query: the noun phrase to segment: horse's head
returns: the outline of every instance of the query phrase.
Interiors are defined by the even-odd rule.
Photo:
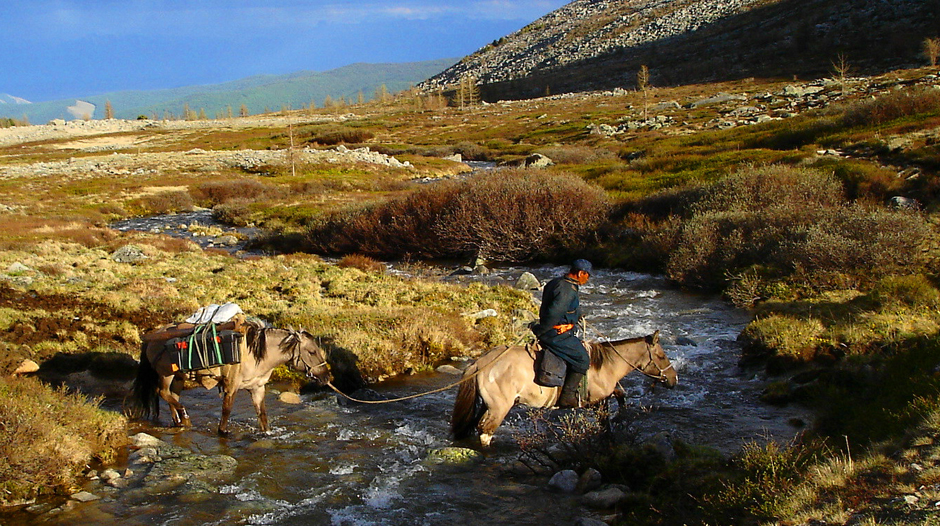
[[[310,378],[321,385],[330,382],[330,373],[327,354],[317,343],[314,337],[304,329],[290,330],[288,338],[292,340],[291,344],[293,349],[291,366],[299,371],[303,371]]]
[[[670,387],[674,387],[678,381],[678,377],[677,372],[666,355],[660,343],[660,335],[658,330],[656,332],[644,338],[649,354],[650,362],[640,370],[648,376],[660,381]]]

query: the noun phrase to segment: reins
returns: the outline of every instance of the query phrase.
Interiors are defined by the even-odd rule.
[[[482,372],[482,368],[478,368],[475,372],[470,375],[450,384],[440,388],[425,392],[391,399],[377,400],[363,400],[352,397],[344,393],[328,381],[326,383],[333,391],[345,398],[353,402],[367,404],[381,404],[404,401],[442,392],[446,391],[463,383],[476,378]],[[523,335],[512,344],[508,346],[497,354],[493,361],[497,360],[510,349],[519,344],[527,338],[527,335]]]

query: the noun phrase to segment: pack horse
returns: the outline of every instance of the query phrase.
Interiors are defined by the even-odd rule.
[[[495,431],[517,402],[533,407],[553,407],[558,399],[561,387],[545,387],[536,382],[536,352],[524,346],[493,349],[482,356],[464,372],[464,381],[460,384],[451,419],[451,428],[455,439],[465,438],[478,431],[481,444],[488,447]],[[659,332],[644,337],[605,342],[588,342],[591,359],[591,365],[587,377],[587,391],[581,397],[588,406],[609,398],[618,389],[618,381],[632,371],[637,371],[672,388],[679,380],[675,370],[660,344]],[[617,393],[622,402],[622,393]]]
[[[159,399],[163,399],[169,407],[173,424],[177,426],[191,426],[190,418],[179,398],[187,380],[194,381],[209,389],[218,385],[223,397],[222,412],[217,432],[222,435],[228,434],[227,426],[236,392],[243,389],[249,391],[261,431],[268,432],[269,428],[264,401],[265,386],[277,366],[287,364],[320,383],[327,384],[330,375],[325,352],[319,347],[311,334],[304,330],[258,327],[254,325],[246,325],[241,339],[238,331],[210,332],[207,328],[181,332],[166,328],[146,334],[143,338],[138,373],[133,385],[131,396],[136,416],[147,418],[159,416]],[[203,352],[173,352],[179,349],[188,349],[201,346]],[[206,341],[220,342],[221,345],[199,345]]]

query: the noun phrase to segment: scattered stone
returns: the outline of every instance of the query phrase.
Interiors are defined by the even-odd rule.
[[[534,275],[529,272],[524,272],[517,280],[515,284],[515,288],[522,290],[537,290],[541,289],[541,285],[538,279]]]
[[[124,263],[133,264],[147,259],[147,256],[145,255],[140,247],[133,245],[125,245],[116,250],[111,256],[112,260],[118,263]]]
[[[121,478],[121,474],[115,470],[110,468],[106,469],[99,474],[99,477],[103,480],[108,481]]]
[[[574,494],[577,488],[579,480],[577,473],[573,470],[564,470],[554,474],[548,482],[548,486],[551,490],[567,494]]]
[[[469,318],[474,319],[479,319],[491,317],[497,317],[498,315],[497,311],[493,309],[486,309],[482,311],[468,315]]]
[[[606,522],[600,520],[587,517],[581,517],[574,522],[575,526],[607,526]]]
[[[25,265],[19,262],[13,262],[8,268],[7,272],[10,274],[16,274],[20,273],[31,272],[32,269]]]

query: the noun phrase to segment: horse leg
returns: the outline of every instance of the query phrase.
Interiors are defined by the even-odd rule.
[[[264,433],[269,433],[270,430],[266,413],[266,409],[264,401],[265,391],[264,385],[250,391],[251,398],[258,418],[260,430]]]
[[[181,393],[185,383],[183,379],[175,377],[174,378],[170,386],[175,405],[171,406],[176,424],[185,427],[190,427],[192,426],[190,418],[185,408],[181,402]]]
[[[179,401],[181,389],[181,385],[178,386],[176,380],[172,375],[168,377],[162,377],[158,389],[158,395],[167,403],[171,415],[172,425],[176,427],[182,426],[185,418],[185,422],[189,425],[185,410]]]
[[[623,389],[618,385],[614,388],[613,394],[616,398],[618,403],[618,413],[624,411],[626,408],[626,395]]]
[[[228,378],[223,377],[220,383],[223,391],[223,401],[220,422],[218,428],[218,434],[224,436],[228,435],[227,425],[232,409],[235,395],[237,391]]]
[[[479,438],[482,446],[488,447],[496,430],[505,418],[513,404],[493,404],[487,403],[487,408],[478,425]]]

